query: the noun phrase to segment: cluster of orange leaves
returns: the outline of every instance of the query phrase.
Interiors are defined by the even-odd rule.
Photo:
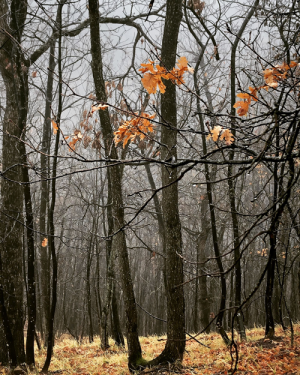
[[[246,93],[241,93],[237,94],[237,98],[238,97],[245,100],[243,101],[238,101],[234,104],[233,108],[238,108],[236,113],[240,116],[244,116],[248,113],[251,102],[251,100],[257,102],[258,98],[257,94],[259,90],[263,89],[268,90],[270,86],[271,88],[276,89],[281,81],[287,78],[288,70],[298,65],[298,62],[293,61],[289,64],[284,63],[280,65],[276,65],[274,68],[270,68],[263,71],[264,77],[265,85],[260,86],[255,88],[249,87],[250,94]]]
[[[155,94],[158,88],[162,94],[165,93],[166,87],[161,79],[169,80],[178,85],[184,83],[183,75],[187,71],[192,72],[192,69],[188,67],[188,62],[185,56],[178,58],[177,66],[170,71],[163,67],[157,64],[155,65],[154,61],[149,60],[149,63],[141,64],[142,68],[139,69],[144,75],[141,81],[144,87],[149,94]],[[145,113],[138,114],[137,112],[135,117],[130,120],[125,121],[114,134],[114,140],[116,145],[123,141],[123,149],[129,141],[134,141],[138,138],[144,140],[148,134],[154,132],[153,126],[149,120],[154,119],[155,115],[149,115]]]
[[[154,61],[150,60],[148,64],[141,64],[142,68],[138,69],[145,75],[141,80],[144,87],[148,92],[150,94],[155,94],[158,87],[162,94],[165,93],[166,87],[162,81],[162,77],[167,80],[171,80],[175,84],[181,85],[179,84],[185,83],[183,77],[184,73],[192,68],[188,68],[188,62],[185,56],[180,57],[177,63],[177,69],[176,67],[169,71],[165,68],[158,65],[159,64],[154,65]]]
[[[142,112],[140,116],[136,112],[136,117],[134,117],[130,120],[124,122],[114,134],[115,135],[114,140],[116,145],[123,141],[123,147],[124,149],[129,140],[134,142],[138,138],[142,140],[146,138],[148,133],[153,133],[154,129],[152,123],[148,120],[154,119],[156,115],[149,115]]]
[[[234,141],[234,139],[233,135],[230,131],[229,129],[222,130],[224,129],[220,126],[215,126],[211,131],[210,129],[210,133],[207,137],[208,141],[211,137],[215,143],[218,139],[222,140],[226,140],[225,141],[227,145],[231,145]]]

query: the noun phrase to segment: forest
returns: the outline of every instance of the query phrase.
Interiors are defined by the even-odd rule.
[[[249,341],[249,329],[262,326],[261,337],[272,344],[281,335],[288,335],[292,348],[300,332],[296,325],[300,318],[300,185],[300,2],[295,0],[206,0],[0,0],[0,335],[0,368],[10,369],[12,374],[23,374],[33,369],[48,375],[54,351],[63,336],[80,345],[84,340],[96,351],[109,352],[113,345],[127,351],[123,361],[129,372],[150,372],[151,368],[182,363],[190,345],[201,346],[210,333],[227,349],[231,373],[238,372],[241,348]],[[159,352],[145,359],[142,343],[150,336],[164,337]],[[36,367],[37,353],[44,350],[43,365]]]

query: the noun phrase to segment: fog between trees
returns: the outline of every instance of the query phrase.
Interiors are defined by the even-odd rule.
[[[186,335],[217,330],[226,344],[232,344],[231,332],[236,329],[240,340],[246,340],[245,328],[263,324],[267,338],[273,338],[276,333],[275,324],[291,328],[300,315],[299,204],[299,7],[297,2],[255,1],[248,3],[189,0],[156,1],[148,3],[136,1],[67,1],[10,0],[0,2],[1,137],[0,286],[0,362],[14,367],[23,363],[34,365],[34,342],[47,346],[48,352],[43,372],[47,374],[56,337],[68,332],[79,342],[87,335],[92,342],[95,335],[100,335],[102,348],[107,349],[109,335],[121,346],[127,337],[130,370],[183,359]],[[143,360],[139,335],[159,335],[167,332],[166,348],[158,357],[150,362]],[[153,93],[140,81],[148,74],[138,69],[153,60],[152,78],[161,68],[166,89]],[[115,132],[127,121],[128,126],[138,119],[128,142],[115,142]],[[188,62],[183,76],[172,79],[178,62],[184,56]],[[155,115],[150,121],[154,132],[139,128],[148,115]]]

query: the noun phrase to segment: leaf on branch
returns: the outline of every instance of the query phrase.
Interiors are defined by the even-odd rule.
[[[236,95],[238,96],[237,97],[244,99],[247,99],[248,101],[251,100],[251,96],[247,93],[240,93]]]
[[[250,86],[249,88],[250,94],[246,93],[240,93],[236,96],[242,99],[245,99],[245,101],[237,101],[233,106],[234,108],[238,108],[236,113],[240,116],[244,116],[248,113],[250,105],[252,100],[256,102],[258,101],[258,94],[257,96],[259,90],[264,89],[268,91],[270,87],[275,89],[279,86],[279,81],[283,80],[287,78],[287,71],[292,68],[298,66],[298,62],[293,61],[289,64],[284,63],[280,65],[276,65],[274,68],[270,68],[263,71],[265,83],[265,85],[259,86],[254,88]]]
[[[179,70],[187,69],[188,65],[188,62],[186,57],[185,56],[181,56],[183,57],[180,57],[176,65],[177,65]]]
[[[225,129],[221,135],[220,138],[220,140],[224,139],[227,145],[231,145],[234,141],[234,137],[232,133],[231,133],[229,129]]]
[[[211,133],[207,136],[207,140],[209,140],[211,137],[215,143],[217,141],[222,130],[222,127],[220,126],[216,126],[209,132]]]
[[[215,126],[211,131],[210,129],[210,133],[207,137],[207,139],[208,141],[211,137],[215,143],[216,141],[217,143],[218,139],[222,140],[226,140],[225,141],[227,145],[231,145],[234,141],[234,137],[230,130],[228,129],[223,130],[221,126]]]
[[[51,120],[53,129],[53,133],[54,135],[57,134],[58,128],[57,123],[53,120]]]
[[[108,108],[108,105],[104,104],[101,104],[97,105],[93,105],[90,112],[91,116],[95,111],[101,110],[104,110]]]
[[[185,56],[180,57],[177,63],[177,68],[173,68],[170,72],[165,68],[157,64],[154,68],[154,61],[150,60],[148,64],[141,64],[142,68],[138,69],[145,75],[141,80],[144,87],[149,94],[155,94],[158,88],[161,93],[165,93],[166,87],[162,81],[162,78],[169,80],[179,85],[184,83],[183,74],[190,69],[191,70],[193,69],[188,67],[188,62]]]
[[[73,135],[71,136],[73,137],[71,141],[69,143],[69,149],[70,153],[71,151],[75,151],[75,146],[77,142],[82,140],[83,136],[81,132],[79,130],[75,130]]]
[[[42,242],[42,247],[47,247],[48,241],[47,237],[46,239],[45,237]]]
[[[151,73],[145,73],[145,74],[141,81],[144,87],[150,95],[151,94],[155,94],[157,90],[157,85],[161,93],[165,93],[166,86],[163,83],[160,77]]]
[[[117,146],[121,142],[123,142],[123,149],[126,145],[129,141],[135,141],[139,138],[140,140],[144,140],[149,137],[148,134],[153,133],[154,129],[152,123],[148,120],[154,119],[156,115],[149,115],[142,112],[139,117],[137,112],[135,117],[128,121],[125,121],[114,134],[114,141]]]
[[[249,109],[249,108],[251,101],[237,101],[234,105],[233,107],[235,108],[239,108],[237,110],[237,114],[240,116],[244,116],[248,113]]]
[[[287,78],[287,71],[292,68],[297,66],[298,64],[297,62],[293,61],[289,64],[284,63],[280,65],[276,65],[274,68],[270,68],[263,71],[265,83],[270,87],[274,88],[274,89],[278,87],[279,81],[283,80]]]
[[[250,85],[249,87],[250,95],[252,100],[257,101],[258,101],[258,91],[261,87],[262,89],[262,85],[260,88],[252,88]]]

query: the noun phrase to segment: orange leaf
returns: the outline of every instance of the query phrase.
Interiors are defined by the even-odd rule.
[[[219,136],[222,129],[222,127],[220,126],[216,126],[209,132],[211,133],[207,136],[207,140],[210,140],[208,139],[213,138],[213,141],[217,141]]]
[[[142,68],[138,69],[143,73],[144,73],[148,71],[149,71],[154,74],[155,74],[154,65],[153,66],[154,62],[155,61],[147,60],[151,63],[145,64],[141,63]]]
[[[83,136],[81,132],[79,130],[75,130],[73,136],[72,134],[73,138],[69,144],[69,151],[73,151],[75,150],[75,146],[77,142],[82,140]]]
[[[51,120],[53,129],[53,133],[54,135],[57,134],[58,127],[56,122],[53,120]]]
[[[158,81],[158,77],[155,75],[147,72],[141,80],[142,84],[149,94],[155,94],[157,90]],[[161,87],[162,91],[160,92],[164,93],[165,88]]]
[[[186,57],[181,57],[177,63],[178,68],[173,68],[171,72],[168,72],[165,68],[158,65],[154,66],[154,62],[150,60],[148,64],[141,64],[142,68],[138,69],[145,75],[141,80],[144,87],[149,94],[155,94],[158,88],[161,93],[165,93],[166,87],[162,81],[162,78],[169,80],[171,80],[175,83],[180,84],[184,83],[183,79],[183,75],[188,69],[188,63]]]
[[[93,105],[91,109],[91,114],[92,114],[96,111],[100,110],[104,110],[108,108],[108,105],[104,104],[99,104],[97,105]]]
[[[125,148],[126,144],[131,140],[135,141],[139,136],[142,140],[146,138],[148,133],[152,133],[154,131],[153,126],[149,120],[154,119],[155,115],[149,115],[145,113],[141,113],[141,115],[133,118],[129,121],[125,121],[114,134],[114,141],[117,146],[121,142],[123,142],[123,148]],[[138,115],[138,113],[135,114]]]
[[[243,102],[245,101],[239,101],[235,103],[233,107],[235,108],[239,108],[237,110],[237,114],[240,116],[245,116],[248,112],[250,104],[250,102],[249,101]]]
[[[238,93],[236,96],[243,99],[251,100],[251,96],[247,93]]]
[[[229,129],[225,129],[221,135],[220,138],[220,140],[225,139],[225,141],[227,145],[231,145],[234,141],[234,139],[233,135],[230,131]]]
[[[292,62],[291,61],[289,65],[290,67],[291,68],[295,67],[299,64],[297,62],[293,61]]]
[[[48,241],[47,237],[46,239],[45,237],[42,242],[42,247],[47,247]]]
[[[177,65],[180,70],[188,67],[188,62],[186,57],[182,56],[183,57],[180,57],[177,63]]]
[[[249,85],[249,90],[251,95],[251,99],[255,101],[258,101],[258,95],[257,97],[258,90],[261,88],[253,88],[250,86]]]

